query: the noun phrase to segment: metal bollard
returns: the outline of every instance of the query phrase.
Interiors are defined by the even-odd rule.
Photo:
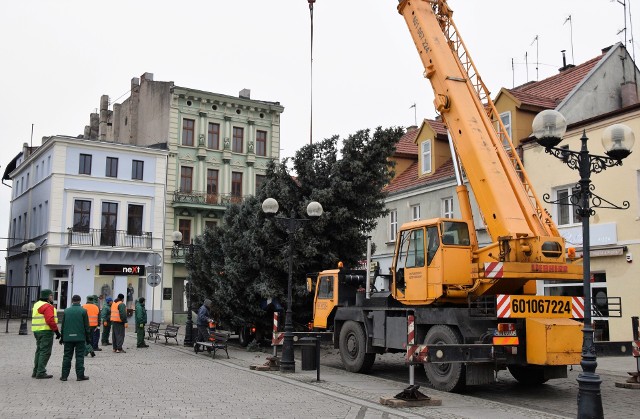
[[[317,377],[317,381],[320,381],[320,345],[321,335],[317,335],[315,345],[316,343],[316,363]]]

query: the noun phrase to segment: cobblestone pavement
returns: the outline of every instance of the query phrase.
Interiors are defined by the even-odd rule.
[[[90,377],[90,381],[76,382],[73,370],[68,382],[59,381],[63,349],[56,342],[47,371],[55,377],[46,381],[30,378],[35,344],[33,335],[18,336],[18,322],[10,322],[9,333],[0,333],[0,385],[4,392],[0,400],[0,418],[17,418],[43,416],[58,418],[94,417],[205,417],[209,416],[263,418],[418,418],[481,418],[502,419],[519,417],[540,418],[556,418],[561,416],[540,412],[535,409],[480,399],[472,396],[428,391],[429,396],[442,400],[442,406],[400,409],[383,406],[378,403],[380,396],[392,396],[407,385],[383,378],[349,373],[341,369],[322,366],[320,383],[315,381],[316,371],[300,371],[300,363],[295,374],[250,371],[248,365],[264,363],[268,354],[263,352],[250,352],[240,347],[230,347],[230,359],[219,352],[214,359],[205,354],[195,354],[192,349],[173,344],[153,343],[146,349],[135,348],[135,336],[128,331],[125,341],[126,354],[115,354],[106,346],[96,357],[85,359],[86,374]]]

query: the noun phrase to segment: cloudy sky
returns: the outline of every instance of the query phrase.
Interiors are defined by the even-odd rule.
[[[307,0],[211,0],[207,1],[125,0],[97,1],[80,0],[4,0],[0,6],[0,80],[2,84],[0,106],[0,138],[4,151],[0,155],[0,173],[30,138],[33,123],[33,145],[40,145],[43,135],[80,135],[104,93],[118,103],[127,98],[131,78],[152,72],[155,80],[174,81],[176,85],[232,95],[247,87],[253,99],[279,101],[285,108],[281,121],[282,157],[290,156],[310,138],[310,18]],[[402,17],[396,12],[396,0],[317,0],[314,9],[313,139],[318,140],[337,134],[344,136],[363,128],[413,125],[416,119],[434,118],[433,95]],[[567,61],[578,64],[599,55],[601,48],[624,41],[624,7],[616,0],[548,0],[526,1],[500,0],[449,0],[456,24],[486,84],[494,95],[502,88],[554,75],[562,63],[561,49],[567,51]],[[10,188],[0,184],[0,238],[8,234]],[[637,25],[637,0],[625,0]],[[571,25],[565,20],[572,15],[573,49],[571,42]],[[628,23],[627,39],[633,38]],[[3,239],[0,248],[7,248]]]

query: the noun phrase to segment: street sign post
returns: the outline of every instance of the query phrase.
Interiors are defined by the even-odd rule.
[[[155,287],[160,284],[161,280],[161,276],[160,275],[155,273],[150,273],[152,274],[147,275],[147,282],[151,287]]]
[[[145,269],[147,274],[161,274],[162,272],[162,267],[160,266],[146,266]]]
[[[148,255],[147,260],[147,264],[153,266],[157,266],[161,264],[162,260],[162,258],[160,254],[156,253],[152,253]]]

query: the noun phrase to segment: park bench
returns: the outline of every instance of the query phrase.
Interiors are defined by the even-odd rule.
[[[167,344],[169,338],[175,339],[178,345],[178,341],[177,337],[179,328],[179,326],[171,325],[166,325],[168,326],[164,329],[159,330],[157,334],[156,333],[155,341],[157,342],[157,338],[161,336],[165,338],[165,344]]]
[[[148,337],[148,341],[149,340],[155,337],[159,333],[160,329],[160,323],[154,322],[150,322],[150,323],[147,328]]]
[[[221,332],[215,331],[211,331],[209,337],[209,341],[205,342],[196,342],[194,345],[194,350],[197,354],[200,351],[209,351],[214,358],[217,350],[224,350],[228,359],[229,357],[227,344],[229,338],[229,334]]]

